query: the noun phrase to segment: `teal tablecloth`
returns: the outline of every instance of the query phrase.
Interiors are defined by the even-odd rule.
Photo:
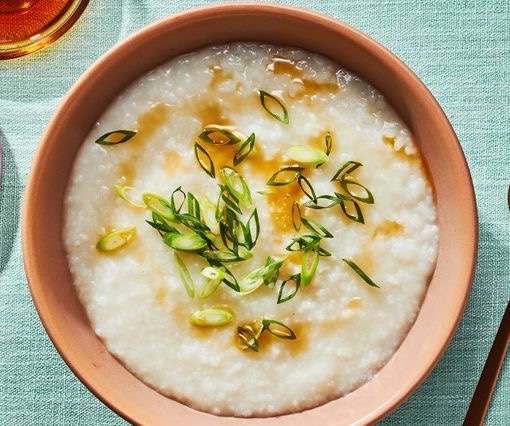
[[[418,74],[440,102],[458,134],[468,160],[475,183],[480,216],[480,254],[474,287],[464,319],[445,356],[425,383],[401,408],[383,422],[387,425],[460,425],[506,304],[510,296],[510,215],[506,203],[506,189],[510,181],[510,4],[508,0],[295,0],[283,3],[314,9],[344,21],[371,35],[398,55]],[[138,28],[157,19],[207,2],[192,0],[132,0],[100,1],[92,1],[82,18],[68,35],[45,51],[20,59],[0,62],[0,140],[4,148],[4,171],[0,203],[0,425],[115,425],[125,423],[95,398],[73,375],[58,355],[43,330],[30,298],[23,270],[19,233],[19,209],[27,174],[42,131],[61,97],[82,73],[104,52]],[[510,367],[507,359],[488,417],[488,425],[510,425]]]

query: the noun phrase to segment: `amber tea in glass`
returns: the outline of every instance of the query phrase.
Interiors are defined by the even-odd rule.
[[[66,32],[77,20],[87,5],[88,0],[0,0],[0,59],[8,59],[28,54],[49,44]]]

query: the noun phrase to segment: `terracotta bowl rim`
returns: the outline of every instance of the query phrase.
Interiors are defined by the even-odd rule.
[[[463,264],[468,265],[470,274],[463,300],[457,302],[458,315],[446,338],[431,363],[417,368],[418,374],[413,385],[400,390],[397,397],[390,398],[383,404],[360,420],[364,424],[376,422],[402,404],[426,378],[438,362],[449,344],[462,318],[469,296],[473,281],[476,265],[478,246],[478,215],[473,184],[466,159],[459,141],[452,126],[441,107],[429,90],[410,68],[389,50],[367,35],[343,22],[312,11],[293,7],[270,4],[244,3],[228,3],[198,7],[160,19],[142,28],[116,44],[92,64],[70,88],[60,102],[42,135],[40,143],[34,156],[32,166],[27,181],[22,212],[22,247],[25,271],[33,302],[46,332],[59,354],[80,381],[101,401],[116,413],[128,421],[136,423],[136,419],[110,399],[108,393],[102,393],[86,375],[82,374],[78,365],[74,365],[72,360],[61,346],[58,334],[46,321],[47,311],[40,303],[40,293],[44,291],[43,287],[35,283],[32,270],[33,266],[28,256],[32,242],[28,231],[32,210],[33,186],[40,163],[45,162],[44,153],[52,134],[59,124],[59,117],[69,103],[73,101],[82,86],[97,74],[102,72],[105,65],[120,53],[131,48],[132,44],[163,27],[170,26],[188,19],[230,12],[244,13],[265,12],[285,15],[311,21],[318,21],[322,24],[332,26],[343,31],[350,39],[368,46],[372,52],[377,51],[380,56],[404,73],[421,92],[420,96],[433,104],[440,114],[440,119],[449,126],[451,133],[451,140],[455,142],[457,153],[462,160],[462,171],[467,179],[469,202],[474,208],[469,213],[474,226],[470,231],[474,235],[472,259],[465,260]]]

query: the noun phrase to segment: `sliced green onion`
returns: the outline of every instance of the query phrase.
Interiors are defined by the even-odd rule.
[[[286,154],[289,159],[305,166],[311,166],[315,167],[323,164],[329,160],[327,154],[320,150],[309,146],[303,145],[297,145],[293,146],[287,150]]]
[[[178,254],[174,252],[174,259],[178,272],[180,280],[184,287],[189,297],[193,298],[195,294],[194,285],[191,275],[189,271],[184,262]]]
[[[283,260],[274,259],[269,256],[266,260],[265,266],[267,271],[264,274],[264,284],[270,288],[273,288],[277,281],[279,276],[279,272],[281,267],[283,263]]]
[[[97,243],[96,247],[98,251],[107,253],[109,252],[113,252],[125,247],[136,235],[136,228],[134,227],[127,228],[110,232],[102,236]]]
[[[141,203],[137,203],[131,200],[127,194],[127,190],[128,191],[132,189],[132,187],[126,185],[120,184],[114,184],[114,189],[117,195],[122,199],[127,202],[131,205],[135,207],[143,207],[145,206]]]
[[[333,141],[331,133],[327,132],[325,136],[325,144],[326,148],[325,152],[328,157],[332,151]]]
[[[207,246],[207,241],[200,235],[198,233],[193,231],[191,231],[181,234],[175,232],[171,232],[167,234],[163,237],[165,244],[176,250],[185,251],[195,251],[203,249]]]
[[[296,181],[301,174],[303,168],[299,166],[288,166],[282,168],[272,175],[268,181],[267,180],[267,185],[276,186],[280,186],[287,185]]]
[[[278,293],[277,304],[280,304],[290,300],[296,295],[300,287],[300,274],[295,274],[285,280],[281,283],[280,288]],[[294,287],[289,291],[288,291],[287,287],[292,285],[294,283]]]
[[[340,203],[340,201],[337,196],[326,195],[322,195],[316,197],[315,201],[310,201],[303,204],[305,207],[319,210],[321,209],[325,209],[330,208]]]
[[[194,148],[195,152],[195,156],[198,162],[201,167],[210,177],[215,178],[215,169],[214,164],[209,154],[202,146],[196,143]]]
[[[171,221],[171,222],[175,220],[174,212],[170,202],[164,198],[156,194],[152,193],[143,193],[142,199],[146,207],[152,212],[154,212],[165,219]]]
[[[212,125],[207,125],[198,137],[203,141],[210,144],[217,145],[229,145],[236,144],[241,142],[242,136],[232,128],[228,126]]]
[[[165,233],[172,232],[178,232],[176,228],[169,224],[166,219],[154,212],[152,212],[152,221],[146,220],[146,224],[147,223],[159,232],[162,237]]]
[[[273,335],[279,338],[292,340],[296,339],[296,334],[289,327],[282,323],[275,320],[263,319],[262,322],[262,331],[267,330]]]
[[[343,190],[350,195],[350,197],[355,199],[361,202],[369,204],[374,204],[374,198],[371,192],[364,186],[359,183],[349,179],[343,179],[339,182]],[[360,188],[364,191],[365,195],[363,196],[358,195],[351,190],[350,186],[352,186]]]
[[[200,206],[198,199],[190,192],[188,192],[186,200],[187,200],[187,204],[188,214],[193,215],[197,220],[201,221]]]
[[[303,175],[299,175],[298,179],[298,183],[301,189],[304,193],[312,202],[316,202],[317,198],[316,194],[309,180]]]
[[[325,227],[311,219],[307,219],[301,216],[301,220],[304,225],[309,229],[320,237],[323,238],[333,238],[333,234],[326,229]]]
[[[182,189],[180,185],[179,187],[175,189],[172,193],[170,198],[170,202],[171,208],[174,213],[180,213],[181,210],[187,197],[185,192]],[[180,193],[181,200],[180,204],[176,202],[176,198]],[[179,207],[177,207],[177,204],[179,204]]]
[[[233,318],[232,313],[224,309],[216,308],[207,308],[202,310],[194,312],[189,318],[189,320],[192,325],[204,327],[216,327],[223,326],[231,322]]]
[[[318,245],[321,239],[318,235],[304,235],[299,237],[293,238],[291,243],[286,248],[287,251],[302,251]]]
[[[254,209],[250,217],[245,225],[241,223],[244,239],[244,243],[249,251],[254,247],[258,239],[260,232],[260,224],[257,209]]]
[[[225,276],[225,269],[222,267],[216,267],[210,266],[203,269],[201,273],[206,279],[202,287],[199,292],[198,297],[201,298],[206,298],[210,296],[218,287],[224,278]]]
[[[244,295],[251,293],[257,289],[263,284],[267,281],[272,280],[275,273],[280,268],[284,261],[274,260],[268,257],[269,262],[266,261],[265,265],[252,271],[239,281],[240,293]]]
[[[236,166],[246,159],[246,158],[252,151],[254,147],[255,143],[255,135],[253,132],[241,145],[239,149],[235,154],[233,159],[233,163],[235,167]]]
[[[243,350],[248,348],[258,353],[259,348],[258,344],[258,340],[263,329],[261,321],[254,321],[253,323],[245,324],[237,327],[237,334],[241,344],[241,347]]]
[[[128,130],[116,130],[107,133],[98,138],[95,143],[103,145],[114,145],[124,143],[126,142],[135,136],[137,132]]]
[[[199,201],[200,205],[200,209],[203,221],[214,234],[218,234],[219,230],[218,223],[215,216],[216,207],[207,197],[202,197]]]
[[[219,262],[223,263],[236,262],[247,260],[253,256],[253,254],[242,246],[239,246],[237,254],[231,250],[208,250],[204,251],[203,256],[212,261]]]
[[[357,264],[350,260],[343,258],[342,261],[344,262],[358,274],[362,280],[366,282],[369,285],[373,287],[380,288],[380,286],[375,283]]]
[[[300,279],[300,283],[304,286],[302,287],[307,287],[311,282],[316,272],[319,261],[319,257],[318,246],[304,251],[301,268]]]
[[[221,169],[220,174],[230,194],[232,194],[235,198],[239,200],[240,205],[246,208],[250,207],[252,204],[252,199],[250,190],[246,182],[242,176],[235,170],[230,167],[226,166]]]
[[[340,206],[343,212],[347,217],[353,221],[363,224],[365,223],[363,214],[361,208],[357,202],[351,198],[338,193],[334,193],[338,197]],[[351,209],[354,208],[354,211]]]
[[[225,273],[228,277],[229,278],[225,277],[222,281],[233,290],[239,293],[240,289],[237,279],[229,269],[223,265],[222,267],[225,269]]]
[[[302,217],[301,212],[299,205],[295,200],[292,206],[291,215],[293,226],[296,231],[299,231],[301,226],[302,221]]]
[[[275,96],[263,90],[259,90],[259,97],[261,104],[266,111],[274,118],[280,121],[285,124],[289,124],[289,118],[287,110],[285,106],[281,100]],[[277,108],[281,111],[276,111],[276,112],[267,105],[268,101],[276,104]]]
[[[362,166],[362,163],[355,161],[348,161],[338,170],[332,178],[331,181],[340,181],[347,175],[351,173],[361,166]]]

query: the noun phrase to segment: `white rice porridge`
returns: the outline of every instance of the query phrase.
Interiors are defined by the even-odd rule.
[[[67,193],[64,239],[76,288],[96,333],[133,374],[160,392],[204,411],[225,415],[265,416],[307,409],[352,391],[370,379],[390,359],[415,319],[436,261],[438,230],[431,188],[410,132],[377,90],[325,58],[301,50],[256,44],[233,44],[208,48],[173,59],[140,78],[118,97],[97,122],[78,154]],[[229,163],[240,144],[215,147],[196,138],[211,124],[228,126],[246,137],[255,133],[255,149],[236,169],[247,181],[260,220],[260,235],[249,259],[227,265],[237,279],[264,265],[267,257],[284,260],[274,289],[264,284],[249,294],[240,294],[223,283],[207,298],[197,297],[207,262],[198,253],[178,251],[195,282],[195,297],[191,298],[181,283],[172,248],[165,244],[159,233],[145,222],[152,217],[147,209],[133,206],[120,197],[112,187],[116,184],[130,185],[129,199],[139,204],[143,193],[155,193],[167,198],[177,187],[216,204],[220,190],[217,184],[220,166]],[[365,224],[349,219],[339,205],[319,210],[302,206],[311,200],[296,183],[273,187],[265,184],[281,166],[295,163],[286,153],[294,145],[311,146],[324,151],[328,131],[334,143],[327,162],[318,167],[302,168],[317,195],[342,193],[341,184],[330,180],[348,160],[363,163],[348,177],[369,189],[374,198],[374,204],[358,202]],[[301,271],[303,253],[285,251],[295,236],[313,233],[303,226],[296,232],[291,216],[293,201],[301,203],[301,213],[329,230],[334,238],[320,238],[320,247],[332,253],[321,257],[310,285],[302,285],[291,300],[276,304],[281,281]],[[295,335],[295,339],[278,338],[265,330],[257,341],[258,352],[240,344],[237,326],[268,318],[285,324]],[[221,327],[205,327],[189,322],[190,313],[213,307],[233,313],[232,321]],[[109,231],[136,227],[136,235],[126,246],[107,254],[97,249],[98,240]],[[259,89],[276,96],[288,110],[289,124],[274,118],[261,105]],[[130,141],[109,146],[94,143],[102,134],[119,129],[138,131]],[[195,158],[194,145],[198,141],[216,164],[216,179],[206,175]],[[371,286],[342,259],[353,261],[379,288]],[[282,114],[280,106],[267,97],[267,109]]]

